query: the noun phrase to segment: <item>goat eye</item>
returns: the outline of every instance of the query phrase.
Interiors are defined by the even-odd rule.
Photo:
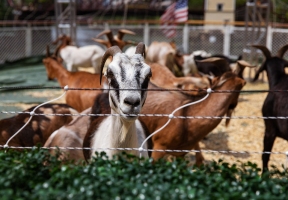
[[[144,78],[146,79],[150,79],[152,77],[152,73],[151,72]]]
[[[108,78],[113,78],[114,76],[113,72],[109,71],[107,71],[106,76]]]

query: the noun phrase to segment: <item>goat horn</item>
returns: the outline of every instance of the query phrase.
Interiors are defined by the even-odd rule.
[[[261,45],[251,45],[252,47],[260,49],[266,58],[271,58],[272,57],[271,54],[270,50],[265,46]]]
[[[279,49],[277,53],[277,57],[282,58],[283,58],[284,55],[288,49],[288,44],[285,45]]]
[[[97,38],[103,35],[106,35],[112,33],[111,30],[105,30],[101,32],[95,37]]]
[[[50,55],[50,49],[48,44],[46,47],[46,57],[49,57]]]
[[[103,35],[106,35],[110,43],[111,43],[112,45],[114,40],[113,35],[111,30],[105,30],[103,31],[96,36],[96,38],[97,38]]]
[[[109,48],[108,48],[104,54],[102,58],[100,70],[100,84],[101,86],[102,77],[103,71],[102,73],[106,60],[111,56],[113,57],[115,54],[120,53],[122,52],[120,48],[117,46],[113,46]]]
[[[137,45],[136,49],[135,54],[141,54],[145,60],[146,55],[145,50],[145,44],[142,42],[141,42]]]

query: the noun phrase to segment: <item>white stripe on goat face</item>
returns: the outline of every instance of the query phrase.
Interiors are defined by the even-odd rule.
[[[143,89],[147,89],[148,85],[151,75],[151,71],[150,66],[144,63],[144,59],[140,54],[136,54],[130,59],[126,54],[122,53],[118,53],[113,56],[113,61],[108,65],[107,70],[105,74],[108,80],[110,89],[109,94],[109,99],[112,110],[116,113],[121,114],[134,114],[136,115],[140,113],[143,105],[145,101],[147,94],[146,90],[140,90]],[[123,117],[127,120],[134,120],[138,117],[128,116]],[[126,90],[131,88],[133,90]],[[124,88],[125,90],[120,90]]]

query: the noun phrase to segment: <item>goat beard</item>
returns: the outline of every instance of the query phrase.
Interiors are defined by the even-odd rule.
[[[120,144],[124,142],[127,138],[127,135],[132,123],[126,122],[126,123],[124,122],[121,128],[120,132],[121,136],[120,134],[120,141],[119,139],[120,143]]]

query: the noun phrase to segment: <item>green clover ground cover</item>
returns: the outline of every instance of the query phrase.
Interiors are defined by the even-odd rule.
[[[155,163],[150,160],[140,160],[136,157],[125,154],[119,156],[112,160],[108,160],[105,154],[99,154],[91,163],[82,165],[62,164],[54,157],[50,156],[46,150],[34,148],[36,149],[20,152],[9,150],[0,150],[0,199],[39,199],[43,200],[48,199],[122,199],[162,199],[240,199],[287,199],[288,189],[287,171],[274,168],[268,173],[261,177],[259,168],[253,163],[239,163],[231,165],[222,161],[213,162],[200,168],[188,167],[185,161],[177,159],[172,162],[161,160]]]

